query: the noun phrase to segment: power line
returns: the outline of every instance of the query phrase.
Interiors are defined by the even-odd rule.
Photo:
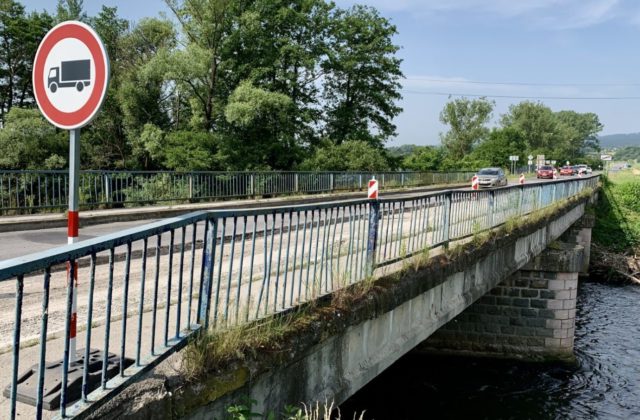
[[[640,83],[597,83],[599,82],[591,83],[546,83],[524,82],[506,82],[500,81],[496,82],[488,81],[466,80],[461,80],[441,79],[425,77],[414,76],[412,77],[406,77],[405,80],[416,80],[440,83],[474,84],[487,85],[537,86],[553,86],[557,87],[578,86],[599,86],[622,87],[636,87],[640,86]]]
[[[418,91],[403,89],[403,92],[411,94],[438,96],[449,96],[472,97],[502,98],[509,99],[521,99],[544,100],[640,100],[640,96],[601,97],[579,97],[557,96],[530,96],[508,95],[475,94],[467,93],[441,92],[434,92]]]

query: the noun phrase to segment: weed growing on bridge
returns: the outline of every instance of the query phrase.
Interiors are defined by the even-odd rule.
[[[209,372],[221,367],[233,360],[243,360],[247,352],[259,349],[273,351],[281,351],[285,337],[308,324],[310,319],[305,308],[282,315],[229,327],[220,327],[198,336],[185,348],[183,359],[182,370],[187,380],[194,381],[205,376]]]
[[[302,408],[294,405],[286,405],[280,417],[279,418],[283,420],[341,420],[342,418],[339,408],[335,407],[333,401],[329,404],[326,400],[322,406],[317,400],[314,405],[313,403],[309,404],[302,403]],[[232,420],[247,420],[253,418],[258,418],[270,420],[276,420],[276,416],[273,412],[265,413],[261,413],[253,412],[253,406],[258,402],[246,396],[241,398],[239,403],[230,406],[226,409]],[[358,416],[354,412],[353,420],[364,420],[364,412]],[[337,411],[337,417],[333,413]]]

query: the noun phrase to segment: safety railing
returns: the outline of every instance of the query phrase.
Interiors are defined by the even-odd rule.
[[[112,398],[128,384],[184,346],[195,333],[248,322],[291,308],[369,277],[375,269],[427,250],[496,226],[596,186],[599,177],[589,177],[479,191],[451,190],[423,194],[397,199],[357,200],[286,207],[198,212],[0,263],[0,332],[0,363],[7,367],[0,380],[6,398],[0,400],[1,417],[23,416],[41,418],[44,410],[59,410],[59,417],[83,415]],[[73,355],[76,342],[84,347]]]
[[[128,206],[177,201],[202,201],[216,199],[343,191],[364,189],[371,176],[376,176],[382,189],[391,188],[467,182],[474,172],[382,172],[378,173],[364,172],[196,172],[185,173],[162,171],[81,171],[79,182],[79,204],[84,207],[113,206]],[[68,171],[0,171],[0,214],[32,212],[36,211],[65,209],[68,205]]]

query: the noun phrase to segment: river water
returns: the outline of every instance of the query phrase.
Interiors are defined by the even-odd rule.
[[[351,419],[354,412],[359,413],[365,410],[364,419],[636,419],[640,419],[640,286],[615,286],[599,283],[581,282],[579,288],[575,347],[576,365],[556,364],[537,364],[485,359],[415,355],[411,354],[404,357],[341,406],[342,419]]]

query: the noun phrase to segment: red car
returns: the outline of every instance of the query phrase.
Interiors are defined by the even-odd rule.
[[[555,169],[551,166],[545,165],[546,166],[542,166],[538,169],[536,174],[538,179],[544,178],[549,179],[553,179],[553,177]]]
[[[575,174],[573,167],[569,166],[563,166],[560,170],[560,175],[566,175],[571,176]]]

